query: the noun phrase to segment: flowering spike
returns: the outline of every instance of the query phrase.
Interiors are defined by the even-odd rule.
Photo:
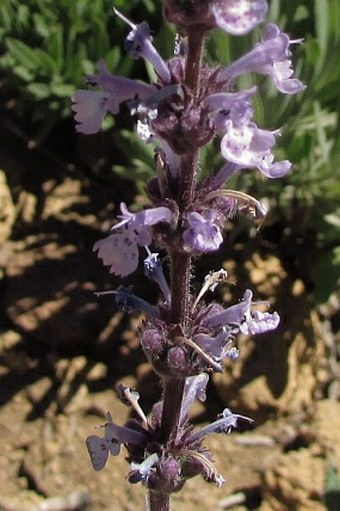
[[[222,372],[224,359],[234,360],[238,357],[237,338],[239,334],[256,335],[271,331],[279,325],[279,314],[262,311],[267,302],[254,302],[252,290],[246,289],[240,302],[230,306],[202,300],[208,290],[214,291],[218,284],[227,281],[227,271],[210,272],[195,297],[192,284],[194,258],[221,248],[226,222],[239,212],[254,220],[265,218],[268,209],[259,201],[241,190],[224,189],[225,183],[240,169],[257,168],[267,178],[281,178],[291,170],[289,160],[275,161],[274,149],[281,130],[264,130],[253,121],[253,101],[258,92],[257,86],[242,91],[234,88],[235,80],[245,73],[256,72],[269,76],[281,94],[294,94],[304,89],[304,85],[293,74],[290,46],[302,40],[292,40],[274,24],[268,24],[263,31],[262,40],[248,53],[225,68],[203,64],[204,39],[210,30],[220,28],[230,34],[239,36],[247,33],[262,22],[268,9],[267,0],[164,0],[164,16],[179,26],[180,36],[176,37],[174,54],[167,62],[162,58],[153,44],[148,22],[135,24],[114,8],[114,12],[130,29],[125,41],[125,47],[132,58],[143,58],[153,66],[157,79],[151,84],[112,75],[103,61],[99,61],[97,74],[87,76],[87,83],[97,89],[77,91],[72,98],[78,132],[89,134],[98,132],[106,113],[117,114],[124,101],[136,119],[137,134],[146,144],[156,140],[158,146],[154,153],[155,174],[144,186],[151,204],[142,211],[131,212],[124,202],[120,204],[120,212],[108,236],[95,244],[94,249],[110,272],[125,278],[138,268],[140,247],[148,253],[143,265],[146,276],[157,283],[163,296],[156,306],[133,294],[130,287],[119,286],[116,290],[96,294],[114,294],[117,306],[128,312],[138,310],[147,314],[140,327],[141,345],[149,361],[163,381],[163,400],[153,406],[149,421],[138,402],[139,393],[123,385],[119,387],[122,401],[134,409],[138,417],[127,421],[124,426],[115,425],[109,413],[103,436],[91,435],[86,442],[94,470],[102,470],[110,455],[117,456],[124,443],[130,465],[128,479],[132,484],[140,482],[150,490],[149,511],[169,510],[169,495],[181,489],[187,479],[199,474],[207,481],[219,486],[225,481],[213,466],[211,453],[202,445],[207,434],[214,433],[230,433],[242,421],[250,425],[253,420],[226,409],[213,423],[196,432],[189,419],[189,409],[195,399],[204,401],[210,372]],[[216,135],[220,138],[221,153],[226,162],[218,172],[211,168],[208,175],[200,171],[200,148],[212,142]],[[164,251],[169,266],[170,284],[166,280],[162,268],[160,250]]]

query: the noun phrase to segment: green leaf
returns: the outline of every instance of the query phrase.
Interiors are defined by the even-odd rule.
[[[51,93],[49,86],[45,84],[41,83],[37,83],[32,82],[34,83],[29,83],[27,86],[27,91],[34,96],[36,100],[40,100],[45,99],[49,97]]]
[[[56,64],[56,67],[60,73],[63,69],[64,63],[64,53],[63,30],[62,26],[58,24],[50,29],[46,43],[49,52]]]
[[[20,64],[24,67],[28,69],[35,70],[39,64],[39,58],[37,58],[35,51],[24,43],[16,39],[11,38],[7,38],[6,43],[7,48],[10,55]]]
[[[50,88],[50,92],[51,92],[57,96],[63,98],[63,97],[68,98],[70,98],[75,91],[75,86],[70,84],[60,83],[61,84],[54,83],[56,84],[52,84]]]
[[[318,41],[322,56],[324,56],[326,53],[328,45],[329,33],[329,5],[328,0],[315,0],[314,4],[315,14],[315,23],[316,33]]]

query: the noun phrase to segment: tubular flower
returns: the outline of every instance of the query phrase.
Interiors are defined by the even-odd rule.
[[[244,292],[243,300],[237,304],[222,310],[216,311],[212,307],[207,313],[202,323],[205,327],[212,328],[217,328],[228,327],[234,331],[237,331],[245,333],[257,333],[255,334],[265,333],[274,330],[278,326],[280,319],[277,312],[271,313],[259,313],[259,311],[252,311],[251,309],[252,305],[256,305],[256,302],[252,302],[253,293],[248,289]]]
[[[289,36],[281,31],[275,24],[268,24],[265,28],[261,42],[256,44],[254,48],[248,53],[220,72],[218,79],[220,82],[233,79],[246,73],[255,72],[271,76],[272,80],[279,91],[286,94],[294,94],[303,90],[305,87],[301,81],[295,78],[291,78],[294,71],[290,68],[291,64],[289,46],[294,43],[298,43],[302,40],[290,40]]]
[[[86,440],[86,444],[93,467],[96,471],[102,470],[105,466],[110,454],[114,456],[118,455],[120,452],[121,444],[126,444],[141,445],[145,444],[146,438],[141,432],[131,429],[131,428],[119,426],[113,423],[110,412],[106,415],[108,419],[107,423],[100,427],[104,428],[104,437],[100,437],[96,435],[89,436]]]
[[[194,433],[190,436],[188,441],[193,443],[197,441],[202,439],[209,434],[214,433],[221,433],[230,434],[237,426],[238,420],[242,420],[249,423],[253,423],[253,420],[245,416],[233,413],[227,408],[223,410],[223,411],[218,419],[201,430]]]
[[[125,43],[125,50],[129,53],[136,59],[141,57],[151,63],[156,73],[162,81],[164,83],[170,83],[171,75],[168,67],[164,60],[161,57],[152,43],[152,39],[150,33],[150,28],[147,22],[143,21],[140,25],[136,25],[129,20],[116,9],[114,7],[114,13],[132,28],[132,29],[126,38]]]
[[[148,247],[151,243],[152,239],[150,227],[158,223],[163,222],[170,223],[172,218],[172,212],[166,207],[151,208],[134,214],[128,211],[125,204],[121,203],[121,210],[122,214],[119,217],[121,221],[112,228],[113,233],[106,238],[97,242],[94,246],[94,251],[98,250],[98,257],[102,259],[105,266],[110,266],[110,273],[115,273],[116,275],[125,276],[136,270],[138,263],[138,246]]]
[[[120,103],[138,97],[142,99],[156,90],[151,86],[131,79],[115,76],[108,72],[104,61],[100,61],[98,65],[100,72],[96,75],[87,75],[87,81],[92,84],[98,86],[103,90],[97,91],[79,90],[75,92],[72,98],[73,103],[72,108],[75,113],[75,119],[79,124],[76,125],[76,131],[86,134],[92,134],[96,133],[100,130],[102,122],[107,112],[114,114],[118,113]]]
[[[273,163],[275,157],[271,152],[271,148],[275,146],[276,141],[275,136],[279,135],[280,131],[276,131],[272,132],[260,129],[251,121],[253,114],[253,109],[251,103],[251,99],[257,91],[256,87],[237,93],[217,93],[209,95],[205,98],[203,103],[214,123],[217,130],[224,133],[221,142],[221,148],[222,156],[229,162],[237,166],[234,171],[241,168],[256,167],[267,177],[272,178],[282,177],[290,170],[291,166],[290,162],[286,160],[285,161]]]
[[[232,121],[227,121],[226,126],[227,130],[221,141],[221,149],[222,155],[225,159],[242,167],[257,167],[267,178],[275,178],[282,177],[288,173],[291,167],[291,163],[287,160],[274,163],[274,156],[271,152],[271,148],[275,145],[275,138],[279,133],[279,131],[271,132],[264,130],[258,128],[254,122],[247,125],[233,125]]]
[[[219,225],[216,222],[217,215],[213,211],[209,211],[206,217],[197,212],[188,213],[186,218],[189,226],[183,233],[183,238],[185,245],[189,250],[192,249],[205,253],[216,251],[223,241],[223,239]]]

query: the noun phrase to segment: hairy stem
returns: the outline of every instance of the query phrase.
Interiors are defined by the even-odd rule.
[[[171,263],[171,302],[172,306],[171,313],[171,324],[178,325],[185,331],[186,324],[190,307],[190,278],[192,270],[192,257],[188,254],[174,250],[169,254]],[[178,432],[181,408],[185,383],[185,378],[168,377],[163,379],[163,407],[161,423],[160,442],[164,445],[171,448],[171,442],[175,440]],[[188,51],[186,61],[185,78],[184,82],[196,100],[199,95],[201,62],[204,34],[193,27],[188,33]],[[184,212],[193,200],[195,190],[199,149],[196,151],[182,156],[180,173],[181,177],[180,190],[178,204],[180,211]],[[170,495],[152,490],[149,493],[149,511],[170,511]]]
[[[170,511],[170,499],[169,495],[158,492],[152,491],[152,489],[149,493],[148,511]]]
[[[191,91],[194,97],[197,98],[199,94],[200,90],[200,79],[201,62],[203,50],[204,38],[204,32],[197,27],[193,26],[188,28],[188,40],[187,53],[185,73],[185,83]]]

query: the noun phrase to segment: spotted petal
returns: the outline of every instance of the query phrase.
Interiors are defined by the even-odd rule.
[[[106,427],[104,439],[95,435],[89,436],[86,440],[86,444],[94,470],[98,471],[102,470],[105,466],[108,459],[109,454],[115,456],[119,454],[120,450],[120,442],[110,432]]]

